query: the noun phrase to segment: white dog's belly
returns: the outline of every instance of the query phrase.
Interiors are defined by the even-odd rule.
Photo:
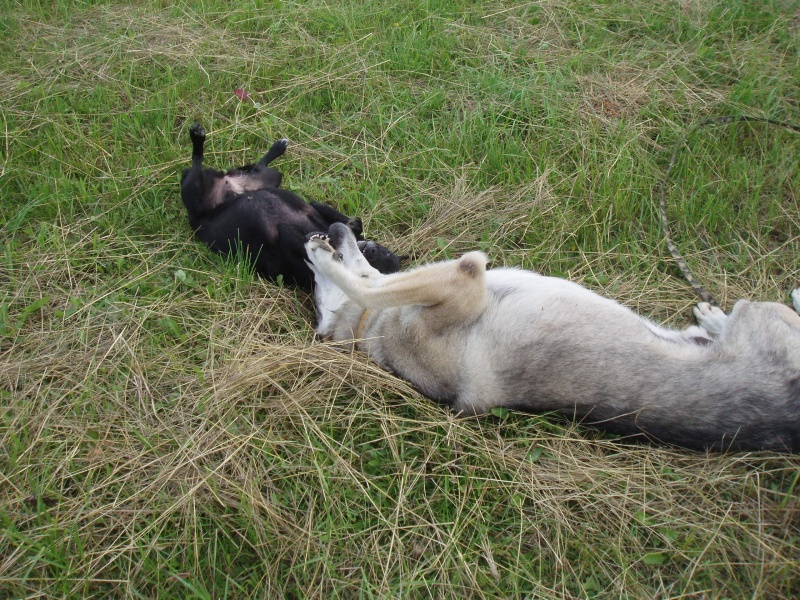
[[[614,301],[600,296],[572,282],[508,269],[487,272],[487,283],[494,297],[485,314],[463,334],[458,352],[462,367],[458,397],[454,403],[455,410],[480,413],[497,406],[526,407],[531,410],[574,409],[579,416],[594,412],[616,411],[616,406],[628,406],[648,386],[648,393],[677,386],[689,363],[699,363],[710,358],[707,339],[694,342],[704,331],[696,327],[683,332],[661,328]]]

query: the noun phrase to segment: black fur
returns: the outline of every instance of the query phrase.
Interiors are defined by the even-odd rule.
[[[371,265],[383,273],[394,273],[400,269],[400,258],[380,244],[362,241],[362,220],[345,216],[333,208],[316,202],[307,203],[295,193],[279,187],[282,181],[282,173],[268,166],[273,160],[283,155],[288,144],[287,140],[277,140],[259,162],[225,172],[202,168],[206,130],[196,123],[189,130],[193,146],[192,167],[183,171],[181,182],[181,196],[188,213],[189,222],[197,238],[222,255],[239,252],[249,260],[259,275],[274,279],[281,275],[286,283],[311,291],[313,284],[313,275],[306,263],[305,242],[309,234],[327,231],[333,222],[346,223],[363,245],[362,251]]]

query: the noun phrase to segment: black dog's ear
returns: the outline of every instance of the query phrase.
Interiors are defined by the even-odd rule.
[[[407,261],[410,257],[411,256],[407,254],[405,255],[398,255],[397,257],[400,262]]]

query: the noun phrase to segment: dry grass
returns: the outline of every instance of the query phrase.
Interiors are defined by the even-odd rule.
[[[23,336],[6,338],[2,346],[3,444],[13,456],[0,499],[15,532],[2,561],[3,580],[17,590],[49,589],[59,565],[42,565],[30,578],[30,548],[46,543],[61,554],[69,578],[56,577],[68,597],[88,589],[131,590],[154,577],[136,566],[164,553],[184,568],[157,584],[178,591],[178,578],[205,581],[206,552],[223,538],[239,549],[239,560],[259,565],[262,591],[353,595],[365,579],[381,595],[413,584],[414,595],[493,596],[522,581],[534,595],[574,595],[572,580],[603,587],[604,594],[676,596],[683,589],[725,590],[731,577],[758,596],[773,597],[793,576],[797,563],[797,460],[783,456],[706,456],[603,439],[588,431],[523,416],[455,419],[364,359],[311,340],[309,303],[265,282],[253,281],[220,300],[203,293],[202,284],[153,299],[140,298],[103,307],[103,300],[119,291],[113,284],[83,299],[83,307],[66,317],[54,314],[88,291],[86,282],[68,276],[81,245],[76,243],[67,254],[31,251],[20,270],[5,273],[21,293],[34,291],[52,299]],[[458,184],[423,223],[434,236],[502,215],[505,223],[518,222],[491,190],[454,210],[454,198],[464,197]],[[629,302],[652,306],[669,286],[652,282],[624,295]],[[161,262],[166,241],[156,240],[140,257],[153,267],[150,276],[173,275]],[[179,335],[159,340],[158,320],[169,317],[178,324]],[[548,200],[540,183],[515,192]],[[192,273],[198,281],[221,285],[215,271]],[[128,247],[109,237],[108,253]],[[64,539],[47,541],[57,531]]]
[[[495,263],[570,277],[668,324],[685,326],[694,297],[665,258],[650,200],[670,147],[682,136],[684,122],[714,112],[797,114],[796,42],[781,37],[796,13],[774,13],[760,29],[729,16],[746,3],[600,3],[575,0],[478,6],[292,3],[255,8],[52,5],[53,14],[16,4],[4,21],[0,82],[9,90],[0,105],[0,537],[0,597],[250,598],[261,597],[778,598],[800,595],[800,461],[792,456],[767,454],[705,455],[615,439],[561,420],[513,413],[458,419],[359,355],[313,340],[313,305],[307,296],[255,278],[235,263],[216,259],[191,240],[177,196],[178,171],[188,163],[187,125],[199,117],[209,129],[209,162],[221,167],[250,161],[278,136],[290,136],[293,145],[280,165],[288,188],[363,215],[368,233],[420,262],[482,248]],[[677,163],[669,193],[676,240],[699,277],[726,306],[740,296],[783,301],[800,279],[797,139],[785,131],[708,131],[691,139]],[[252,93],[246,104],[231,95],[241,85]]]

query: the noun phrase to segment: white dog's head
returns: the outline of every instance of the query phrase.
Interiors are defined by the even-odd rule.
[[[334,223],[330,228],[328,234],[316,234],[311,236],[305,246],[308,257],[307,263],[314,274],[315,284],[314,296],[318,322],[316,328],[317,334],[326,339],[331,338],[337,326],[350,326],[353,320],[357,323],[364,309],[350,300],[346,294],[313,264],[319,261],[333,261],[340,262],[349,271],[365,280],[381,275],[379,271],[372,266],[363,255],[354,234],[347,226],[340,223]]]

